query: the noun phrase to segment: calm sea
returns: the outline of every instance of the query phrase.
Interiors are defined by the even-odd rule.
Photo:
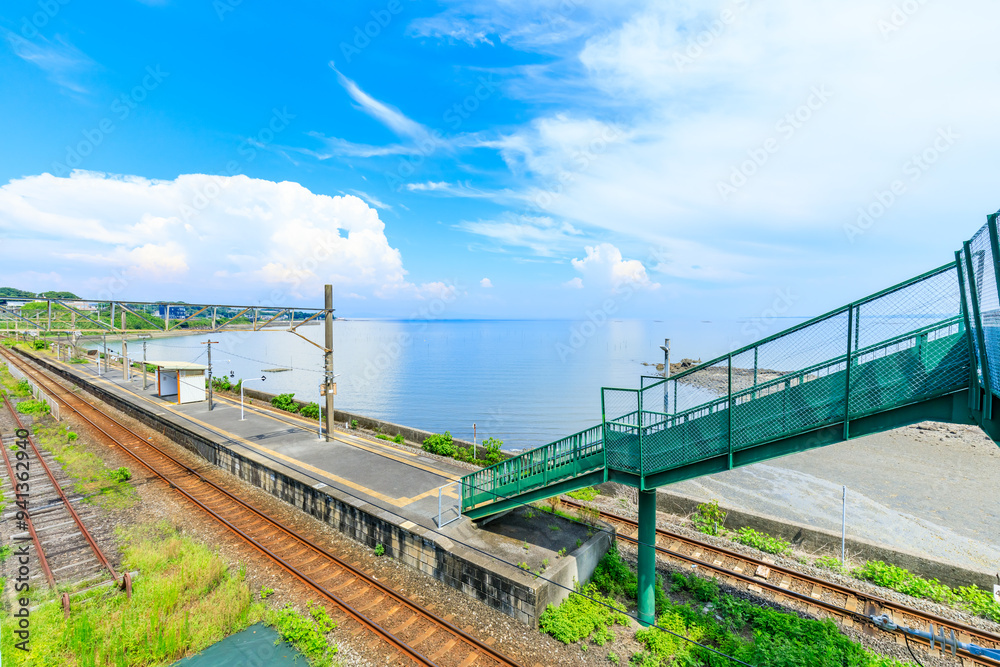
[[[338,376],[337,408],[436,432],[450,431],[454,437],[471,440],[475,423],[479,441],[491,435],[504,441],[506,450],[538,446],[596,424],[601,420],[601,386],[638,388],[640,375],[655,373],[646,363],[663,363],[663,338],[671,338],[672,362],[687,357],[706,360],[798,322],[795,318],[776,320],[768,330],[749,335],[746,321],[659,321],[613,320],[598,324],[587,321],[501,321],[495,320],[433,321],[337,320],[335,324],[335,372]],[[255,380],[245,386],[274,393],[292,392],[300,399],[317,401],[323,360],[320,349],[286,331],[213,333],[213,374]],[[207,334],[147,341],[147,360],[205,361]],[[305,326],[298,330],[311,340],[322,342],[323,326]],[[142,357],[141,343],[131,342],[128,350],[134,359]],[[119,350],[109,339],[109,348]]]

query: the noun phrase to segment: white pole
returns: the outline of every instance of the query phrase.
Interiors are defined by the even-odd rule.
[[[842,512],[842,565],[846,570],[846,484],[843,487],[843,499],[842,503],[843,507]]]
[[[243,386],[245,381],[241,381],[241,416],[240,421],[245,420],[244,415],[244,386]]]

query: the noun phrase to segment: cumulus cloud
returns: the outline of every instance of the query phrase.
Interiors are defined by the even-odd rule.
[[[610,243],[602,243],[596,246],[585,247],[586,256],[582,259],[572,259],[571,264],[581,275],[568,282],[567,286],[580,288],[586,285],[603,289],[616,289],[626,285],[635,289],[654,290],[659,288],[660,284],[651,281],[642,262],[634,259],[626,260],[619,249]]]
[[[492,281],[488,278],[483,278],[480,282],[480,286],[484,288],[492,288],[493,286]]]
[[[207,296],[214,291],[248,294],[276,291],[286,299],[314,298],[324,283],[331,282],[346,293],[383,298],[424,298],[448,294],[448,287],[439,283],[416,285],[408,282],[399,250],[390,246],[377,211],[355,196],[331,196],[316,194],[296,183],[267,181],[243,176],[223,177],[200,174],[183,175],[172,181],[78,171],[65,179],[46,174],[17,179],[0,188],[0,234],[26,236],[21,245],[31,245],[34,255],[59,263],[61,274],[76,273],[96,293],[112,277],[129,285],[127,292],[138,297],[160,295],[157,284],[178,283],[197,286]]]

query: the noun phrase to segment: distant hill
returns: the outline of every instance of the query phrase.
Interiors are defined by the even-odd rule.
[[[36,293],[9,287],[0,287],[0,298],[45,298],[68,299],[81,299],[78,296],[70,292],[49,291],[40,293]]]

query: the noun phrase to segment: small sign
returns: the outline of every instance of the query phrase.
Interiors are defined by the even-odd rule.
[[[997,604],[1000,604],[1000,585],[994,585],[993,590],[994,588],[994,598]]]
[[[337,383],[335,382],[330,384],[331,388],[330,395],[337,395]],[[326,385],[322,384],[320,386],[320,396],[326,396]]]

